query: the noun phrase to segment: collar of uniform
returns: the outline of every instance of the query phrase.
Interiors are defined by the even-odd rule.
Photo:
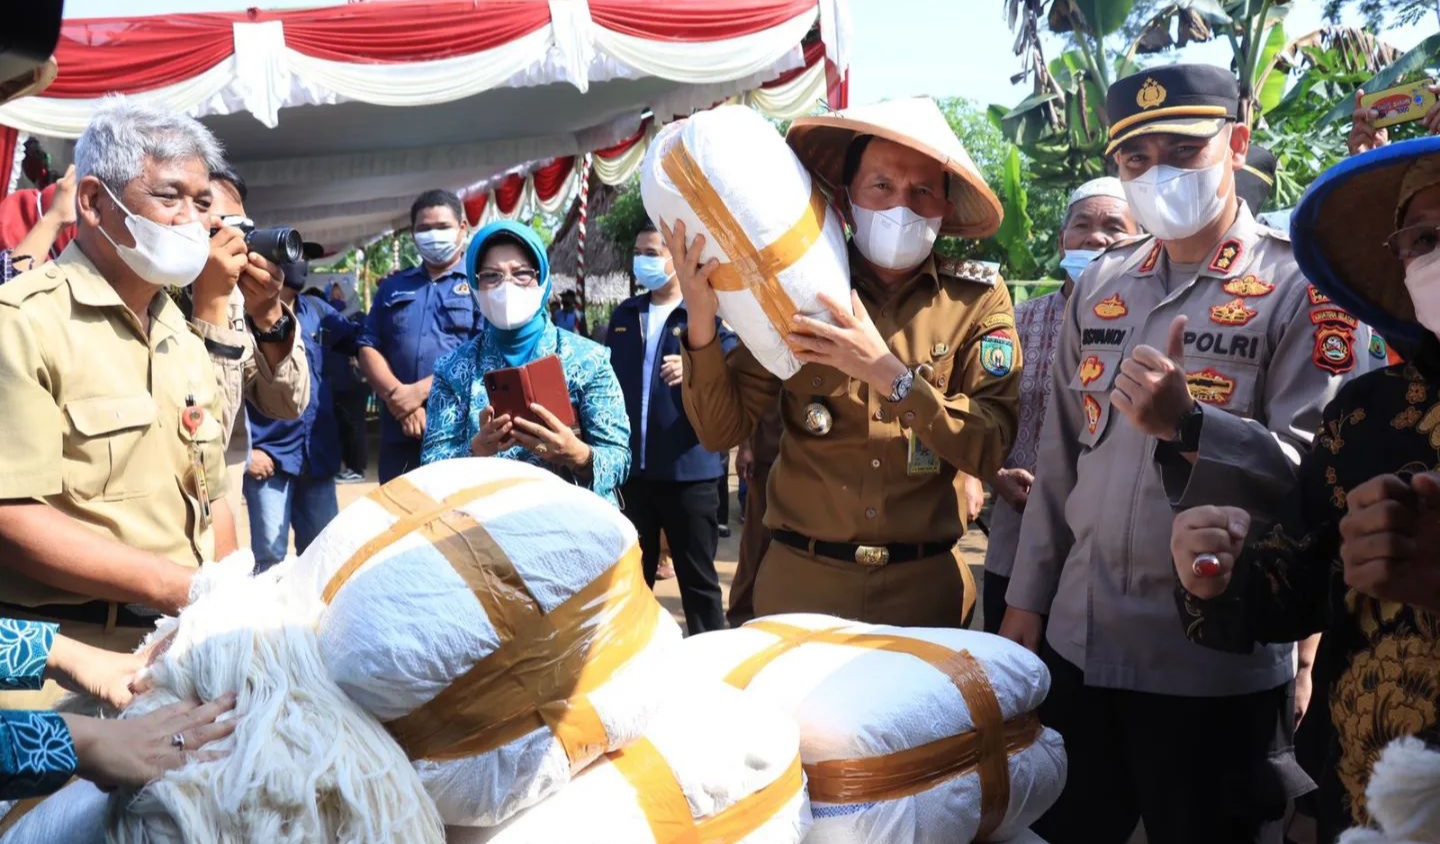
[[[892,289],[883,284],[874,274],[869,264],[852,242],[849,247],[852,285],[873,299],[882,301],[922,279],[928,279],[935,291],[939,290],[939,278],[935,256],[932,252],[909,279]]]
[[[73,298],[77,303],[90,307],[102,308],[127,307],[111,284],[97,269],[79,246],[78,242],[72,241],[56,261],[57,267],[64,271]],[[169,335],[186,331],[188,324],[183,312],[166,291],[161,289],[151,302],[148,311],[155,325],[162,326],[164,330],[155,330],[152,325],[151,342],[157,342]]]

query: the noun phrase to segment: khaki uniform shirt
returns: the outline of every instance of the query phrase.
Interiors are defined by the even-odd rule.
[[[274,419],[298,419],[308,404],[311,385],[309,369],[303,349],[303,338],[297,323],[285,357],[278,367],[272,368],[264,355],[259,352],[256,341],[246,323],[243,295],[237,286],[232,292],[227,305],[227,325],[218,326],[193,318],[189,323],[204,341],[214,368],[221,403],[220,422],[226,434],[227,463],[243,466],[249,455],[249,440],[244,434],[244,401],[250,401],[262,413]],[[288,306],[284,308],[294,321],[295,315]]]
[[[977,264],[927,261],[916,275],[891,292],[879,285],[852,250],[851,269],[855,288],[892,352],[908,367],[923,367],[908,396],[895,405],[873,393],[868,385],[829,367],[809,364],[783,382],[762,367],[742,344],[725,357],[717,341],[701,349],[684,349],[683,402],[700,442],[713,452],[729,449],[748,437],[779,396],[783,433],[768,485],[767,527],[794,531],[816,540],[869,544],[953,541],[965,532],[964,518],[955,480],[956,470],[987,478],[999,468],[1016,430],[1020,360],[1009,293],[993,269]],[[834,417],[829,434],[819,437],[804,426],[807,404],[822,402]]]
[[[214,372],[202,341],[192,332],[178,306],[166,295],[156,295],[150,307],[151,324],[149,334],[74,242],[56,259],[0,287],[0,500],[39,500],[114,540],[191,567],[214,557],[214,537],[209,521],[202,518],[195,460],[199,456],[210,500],[219,500],[225,491],[221,405]],[[0,601],[26,605],[86,602],[90,597],[65,592],[7,572],[0,580]],[[180,419],[189,399],[204,413],[192,434]]]
[[[1010,606],[1049,615],[1046,639],[1061,656],[1084,669],[1087,684],[1165,694],[1205,696],[1245,694],[1276,687],[1292,677],[1291,645],[1269,646],[1247,655],[1222,653],[1190,643],[1175,612],[1170,536],[1176,507],[1223,503],[1269,514],[1295,485],[1300,454],[1308,450],[1325,408],[1346,380],[1369,368],[1369,332],[1310,287],[1297,268],[1287,236],[1257,224],[1245,208],[1201,269],[1199,277],[1166,290],[1167,254],[1150,237],[1106,252],[1082,276],[1070,300],[1052,368],[1053,388],[1039,449],[1035,485],[1027,502],[1007,601]],[[1164,351],[1172,319],[1187,315],[1184,369],[1204,414],[1196,466],[1179,457],[1165,462],[1172,495],[1156,459],[1156,442],[1111,408],[1110,395],[1120,365],[1140,343]]]

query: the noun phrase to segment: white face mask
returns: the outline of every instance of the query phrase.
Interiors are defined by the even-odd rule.
[[[916,267],[930,255],[942,222],[942,217],[927,218],[920,216],[903,205],[879,211],[866,209],[852,203],[851,208],[855,223],[854,242],[861,254],[872,263],[885,269],[902,270]]]
[[[1224,208],[1225,198],[1218,193],[1230,161],[1224,160],[1203,169],[1187,170],[1164,165],[1155,165],[1137,178],[1122,183],[1132,213],[1143,227],[1162,241],[1182,240],[1193,235],[1217,218]]]
[[[1411,261],[1406,270],[1405,283],[1413,303],[1417,321],[1433,334],[1440,336],[1440,248]]]
[[[482,314],[491,325],[506,330],[511,330],[525,325],[538,313],[543,304],[545,289],[543,284],[527,287],[521,287],[507,281],[490,290],[475,289],[474,297]]]
[[[1084,270],[1100,256],[1101,252],[1096,250],[1071,249],[1066,251],[1060,262],[1061,267],[1072,281],[1077,281]]]
[[[436,266],[447,264],[460,249],[457,237],[457,230],[446,228],[414,232],[414,236],[419,254],[426,263]]]
[[[177,226],[167,226],[137,215],[124,206],[108,186],[103,186],[114,202],[126,215],[125,223],[135,242],[134,247],[118,244],[101,226],[100,231],[115,248],[118,256],[140,277],[151,284],[162,287],[185,287],[192,283],[204,267],[210,255],[209,232],[204,223],[197,221]]]

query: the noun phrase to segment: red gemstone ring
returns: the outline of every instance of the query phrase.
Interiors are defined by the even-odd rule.
[[[1192,571],[1197,577],[1206,578],[1217,577],[1220,573],[1221,567],[1219,558],[1213,554],[1201,554],[1196,557],[1192,564]]]

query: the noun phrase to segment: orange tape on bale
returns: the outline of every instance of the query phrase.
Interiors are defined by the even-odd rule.
[[[778,641],[742,662],[726,676],[726,682],[743,690],[757,674],[781,655],[811,642],[903,653],[923,660],[947,676],[968,705],[974,731],[906,750],[867,759],[829,761],[806,766],[811,798],[817,802],[846,804],[880,801],[913,795],[973,770],[979,772],[982,811],[976,839],[985,840],[1002,822],[1010,801],[1009,753],[1032,744],[1041,728],[1032,714],[1004,722],[998,700],[981,664],[967,651],[956,651],[927,641],[893,634],[848,633],[839,629],[809,629],[762,620],[752,622],[745,627],[778,636]]]

